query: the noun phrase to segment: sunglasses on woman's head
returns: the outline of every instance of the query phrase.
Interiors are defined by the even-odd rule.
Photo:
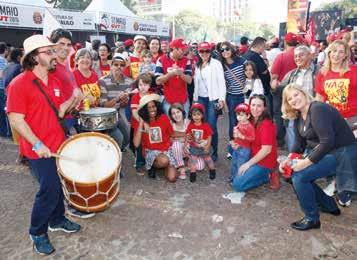
[[[208,50],[200,50],[199,53],[210,53],[212,51]]]
[[[251,100],[253,98],[257,98],[261,99],[265,101],[266,99],[265,95],[261,94],[254,94],[251,96]]]
[[[230,48],[228,47],[224,47],[226,48],[221,48],[220,51],[222,54],[224,51],[228,51],[226,52],[230,51]]]

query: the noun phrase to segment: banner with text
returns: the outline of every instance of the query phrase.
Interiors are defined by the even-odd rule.
[[[43,24],[45,11],[45,8],[41,7],[20,5],[14,4],[9,3],[9,4],[0,2],[0,26],[11,27],[19,27],[41,29],[43,28]],[[47,8],[50,12],[56,19],[60,23],[63,28],[70,30],[95,30],[95,14],[88,12],[74,12],[64,11],[59,9]]]

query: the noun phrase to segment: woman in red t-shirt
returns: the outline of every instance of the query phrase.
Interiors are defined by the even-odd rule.
[[[276,132],[276,128],[269,113],[266,99],[264,95],[253,95],[249,102],[252,121],[255,127],[255,139],[252,144],[251,151],[252,156],[249,161],[241,165],[238,171],[238,175],[234,178],[232,186],[236,191],[243,192],[261,185],[269,181],[269,174],[277,167],[277,148],[275,136]]]
[[[137,148],[142,144],[146,164],[145,166],[148,171],[149,177],[154,178],[156,177],[155,168],[164,168],[166,178],[171,182],[176,182],[176,161],[173,154],[170,137],[173,133],[173,129],[167,116],[162,113],[160,101],[160,96],[156,94],[150,94],[142,97],[138,107],[138,113],[140,117],[139,126],[135,131],[133,143]]]
[[[330,44],[327,50],[327,56],[323,67],[316,78],[315,88],[317,100],[327,103],[336,108],[347,121],[350,127],[354,132],[354,134],[357,138],[357,125],[356,127],[357,119],[357,67],[350,64],[350,50],[348,45],[345,41],[337,40]]]
[[[109,75],[110,71],[111,51],[110,47],[108,44],[104,43],[101,43],[98,49],[99,60],[94,64],[93,68],[99,79],[100,77]]]
[[[83,93],[84,98],[88,98],[92,107],[99,106],[101,92],[100,87],[98,84],[98,77],[95,72],[91,69],[93,60],[90,51],[84,48],[83,49],[78,50],[75,57],[75,61],[77,66],[73,73],[77,84],[80,88]]]

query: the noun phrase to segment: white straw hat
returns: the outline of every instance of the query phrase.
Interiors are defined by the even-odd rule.
[[[33,35],[25,39],[25,40],[23,44],[24,50],[24,57],[33,51],[39,48],[44,47],[50,46],[54,46],[57,44],[52,43],[46,36],[42,35]]]

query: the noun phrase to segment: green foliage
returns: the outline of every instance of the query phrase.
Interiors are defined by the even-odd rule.
[[[317,9],[321,11],[325,10],[329,10],[338,9],[343,11],[344,17],[345,18],[356,18],[357,16],[357,0],[339,0],[332,2],[323,4]]]
[[[52,4],[54,8],[68,9],[79,10],[83,10],[90,4],[91,0],[80,0],[82,1],[74,0],[45,0],[47,3]]]
[[[139,13],[138,12],[138,0],[122,0],[121,2],[129,9],[135,14]],[[120,0],[116,0],[118,1]]]

